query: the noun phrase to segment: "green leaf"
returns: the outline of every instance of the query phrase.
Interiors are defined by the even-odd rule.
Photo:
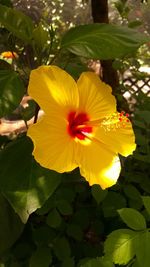
[[[33,36],[35,43],[35,44],[40,50],[40,51],[42,50],[43,51],[46,45],[47,47],[48,45],[48,43],[47,43],[49,39],[49,34],[47,30],[41,22],[40,22],[36,28],[35,28],[33,32]]]
[[[65,261],[64,260],[64,259],[69,258],[71,253],[71,252],[70,248],[69,243],[66,238],[62,237],[64,238],[61,238],[57,239],[57,240],[54,245],[54,250],[55,254],[59,260]]]
[[[31,258],[30,261],[29,267],[49,267],[52,261],[51,249],[48,247],[39,247],[34,253]]]
[[[133,28],[135,28],[140,26],[144,23],[143,22],[139,20],[136,20],[132,21],[128,23],[128,27]]]
[[[75,265],[74,259],[72,258],[67,258],[69,259],[65,259],[63,262],[62,267],[74,267]]]
[[[74,238],[76,240],[81,241],[83,237],[83,233],[80,226],[76,224],[69,224],[67,228],[67,232],[68,236],[70,236]]]
[[[73,210],[72,211],[72,207],[68,201],[64,199],[60,200],[58,200],[56,204],[57,207],[61,214],[66,215],[72,214]]]
[[[5,251],[6,250],[12,246],[22,233],[24,226],[21,222],[20,219],[9,204],[7,200],[0,194],[0,255],[2,255]]]
[[[17,37],[28,43],[29,42],[31,41],[32,37],[33,28],[34,28],[32,20],[27,16],[21,12],[15,9],[9,8],[5,6],[0,4],[0,22],[3,26]]]
[[[60,215],[56,209],[54,209],[51,211],[50,212],[47,217],[46,222],[49,226],[55,228],[59,227],[62,221],[62,219]]]
[[[142,199],[145,207],[149,215],[150,215],[150,197],[148,196],[143,196]]]
[[[98,205],[99,204],[101,203],[99,202],[102,202],[106,196],[108,192],[107,190],[102,190],[100,186],[95,184],[95,185],[92,186],[91,191],[92,194]]]
[[[146,229],[146,222],[144,217],[141,213],[134,209],[130,208],[125,208],[118,210],[118,212],[121,218],[127,225],[129,227],[135,230],[142,230]]]
[[[11,0],[0,0],[0,4],[10,7],[12,7],[12,3]]]
[[[136,259],[132,266],[133,267],[140,267],[138,261],[137,263],[137,259]]]
[[[11,70],[12,67],[10,66],[12,65],[7,62],[5,61],[7,60],[2,59],[1,60],[2,56],[0,56],[0,70]]]
[[[19,76],[15,71],[9,70],[0,70],[0,117],[7,115],[17,108],[25,92],[23,83]]]
[[[135,255],[135,248],[134,244],[138,234],[135,232],[129,229],[121,229],[113,231],[110,235],[109,234],[104,244],[104,249],[106,257],[110,257],[108,258],[113,261],[116,264],[124,265],[128,263]]]
[[[117,210],[122,208],[125,207],[126,207],[126,201],[125,199],[121,194],[114,192],[109,191],[107,195],[103,201],[102,203],[102,207],[104,214],[105,217],[113,217],[117,216]]]
[[[114,264],[110,261],[103,258],[97,258],[95,259],[91,259],[89,260],[84,264],[79,267],[114,267]]]
[[[74,54],[88,58],[97,59],[110,59],[121,58],[129,55],[136,51],[142,44],[149,41],[148,37],[132,29],[125,27],[107,24],[90,24],[88,25],[81,25],[73,28],[66,33],[62,39],[61,48],[63,49],[67,49]]]
[[[20,112],[23,120],[26,121],[30,120],[34,115],[35,114],[36,104],[34,100],[29,100],[28,102],[28,106],[24,108],[24,107],[21,106],[21,108]]]
[[[150,111],[148,110],[141,110],[138,112],[135,113],[139,115],[139,116],[146,124],[150,124]]]
[[[128,198],[130,198],[136,200],[140,198],[141,198],[141,196],[139,192],[136,187],[131,184],[127,185],[124,187],[124,192]]]
[[[136,242],[136,252],[137,260],[139,264],[139,267],[149,267],[150,265],[150,232],[148,231],[143,232],[145,233],[140,233]]]
[[[56,233],[55,230],[54,230],[47,225],[43,225],[45,226],[41,226],[35,229],[33,227],[32,232],[32,234],[35,244],[39,246],[43,246],[51,244],[56,237]]]
[[[53,171],[43,168],[33,160],[32,153],[33,146],[31,140],[27,137],[22,137],[6,146],[6,148],[0,152],[0,174],[1,172],[0,181],[0,186],[2,191],[12,206],[25,224],[30,214],[43,205],[43,204],[53,193],[57,187],[60,183],[61,179],[61,175]]]

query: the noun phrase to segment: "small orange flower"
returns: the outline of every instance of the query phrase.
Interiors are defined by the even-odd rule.
[[[4,52],[2,52],[1,55],[3,58],[10,59],[18,58],[18,54],[16,52],[6,51]]]
[[[44,111],[46,115],[35,124],[29,127],[28,136],[33,140],[34,146],[33,154],[36,160],[43,166],[61,173],[71,171],[79,166],[81,175],[88,181],[90,185],[98,184],[104,189],[115,184],[120,173],[120,161],[117,153],[127,156],[132,153],[136,146],[135,139],[131,124],[127,116],[124,112],[118,113],[116,110],[116,102],[115,98],[111,93],[111,87],[101,81],[95,73],[91,72],[83,72],[76,84],[72,77],[63,70],[55,66],[42,66],[31,72],[28,91],[30,96],[35,100]]]

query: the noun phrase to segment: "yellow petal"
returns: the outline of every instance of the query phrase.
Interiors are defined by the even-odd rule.
[[[42,66],[32,71],[31,72],[29,83],[28,92],[30,96],[34,99],[45,112],[45,113],[50,114],[51,110],[56,109],[60,109],[60,112],[62,112],[71,107],[72,109],[76,109],[78,106],[79,100],[78,89],[76,83],[70,75],[68,74],[63,70],[56,66]]]
[[[27,135],[31,138],[34,144],[34,149],[33,154],[37,162],[44,167],[54,170],[60,173],[70,171],[77,167],[75,163],[75,149],[74,145],[75,145],[74,141],[72,140],[67,132],[66,120],[58,114],[59,116],[54,115],[51,119],[47,116],[44,116],[39,122],[29,127]]]
[[[135,140],[135,136],[133,131],[131,122],[129,121],[119,125],[118,126],[111,129],[111,124],[110,126],[110,130],[108,125],[108,129],[104,127],[99,127],[99,129],[97,130],[95,138],[96,138],[101,142],[105,143],[111,150],[124,156],[127,156],[131,154],[136,148]]]
[[[98,119],[100,119],[115,112],[116,110],[116,102],[115,98],[111,93],[111,87],[100,80],[99,78],[95,73],[91,72],[86,72],[82,73],[77,83],[77,84],[79,91],[79,107],[81,111],[86,111],[89,115],[91,120]]]
[[[77,161],[79,162],[80,171],[82,176],[88,181],[90,185],[96,184],[100,185],[102,189],[108,188],[116,183],[119,176],[121,167],[120,166],[120,161],[117,155],[111,151],[104,145],[98,142],[98,143],[93,141],[91,145],[87,146],[79,146],[78,157]]]

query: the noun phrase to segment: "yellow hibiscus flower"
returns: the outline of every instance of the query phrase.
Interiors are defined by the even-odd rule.
[[[98,184],[104,189],[115,184],[120,173],[120,161],[117,153],[127,156],[132,153],[135,148],[135,139],[131,123],[125,115],[116,111],[116,102],[115,98],[111,93],[111,87],[100,80],[98,76],[92,72],[83,72],[76,83],[72,77],[63,70],[56,66],[41,66],[31,72],[28,90],[29,95],[36,101],[43,110],[45,114],[36,124],[30,126],[27,134],[32,140],[34,144],[34,149],[33,154],[36,160],[43,166],[61,173],[71,171],[79,166],[81,175],[88,181],[90,185]]]

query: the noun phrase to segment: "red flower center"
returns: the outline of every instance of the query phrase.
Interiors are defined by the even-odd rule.
[[[68,129],[68,133],[69,133],[71,137],[75,138],[76,137],[81,140],[84,140],[89,133],[92,133],[92,127],[88,125],[87,124],[88,120],[89,122],[89,118],[87,114],[86,113],[82,113],[76,114],[76,112],[70,112],[68,116],[68,123],[69,121]]]

